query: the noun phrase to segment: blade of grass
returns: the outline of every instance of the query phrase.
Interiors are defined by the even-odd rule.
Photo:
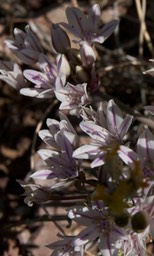
[[[135,0],[136,7],[139,19],[141,24],[139,40],[139,53],[141,57],[143,54],[143,40],[144,38],[146,42],[150,52],[151,52],[152,57],[154,57],[154,49],[152,43],[151,38],[147,30],[145,19],[146,7],[146,0],[142,0],[142,7],[141,4],[140,0]]]

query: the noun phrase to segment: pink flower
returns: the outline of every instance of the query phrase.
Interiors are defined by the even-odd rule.
[[[68,24],[64,22],[59,23],[81,40],[78,42],[85,41],[91,45],[94,42],[102,43],[111,35],[118,24],[118,20],[114,20],[105,25],[103,28],[99,29],[99,21],[101,13],[100,6],[96,4],[92,6],[90,11],[89,12],[88,16],[87,16],[79,9],[75,7],[68,7],[66,10],[66,15],[68,20]]]
[[[40,53],[44,52],[38,40],[35,35],[31,30],[28,24],[25,28],[26,33],[21,30],[17,28],[14,29],[14,33],[15,39],[13,40],[6,40],[6,43],[8,47],[23,63],[28,64],[33,64],[37,62],[39,58]]]
[[[98,247],[102,255],[108,256],[113,255],[117,251],[116,244],[118,241],[125,238],[126,232],[115,224],[113,219],[110,215],[110,214],[106,209],[102,202],[98,201],[94,203],[93,202],[91,207],[85,206],[79,206],[73,207],[68,209],[68,217],[78,223],[84,226],[86,226],[86,228],[77,235],[73,242],[74,245],[78,245],[79,246],[84,245],[97,239],[98,241]]]
[[[24,76],[31,82],[35,84],[33,88],[23,88],[20,92],[21,94],[32,97],[43,98],[50,98],[54,96],[54,90],[58,87],[63,87],[65,84],[66,80],[66,76],[68,76],[70,69],[69,65],[64,55],[59,55],[56,60],[55,64],[48,60],[48,59],[45,55],[41,54],[39,58],[39,62],[41,70],[42,71],[31,70],[33,69],[28,69],[24,71]]]
[[[82,107],[83,107],[90,101],[87,92],[87,84],[81,84],[73,85],[69,83],[67,83],[66,86],[59,89],[55,90],[55,94],[57,99],[62,102],[59,108],[60,109],[67,109],[71,110],[71,113],[74,114],[78,115],[80,112]]]
[[[66,116],[61,113],[60,116],[62,121],[58,121],[53,119],[47,119],[47,125],[49,129],[47,130],[40,130],[39,135],[44,142],[52,148],[50,149],[42,149],[38,151],[42,159],[46,162],[48,168],[38,171],[31,175],[32,178],[39,179],[53,179],[58,178],[68,180],[78,176],[78,163],[76,163],[74,158],[72,157],[73,153],[73,149],[78,143],[78,138],[76,133]]]
[[[122,113],[118,106],[114,102],[113,100],[110,100],[107,105],[106,116],[106,120],[104,120],[104,127],[101,126],[92,121],[82,121],[80,124],[81,129],[90,136],[93,141],[91,144],[84,145],[80,147],[74,151],[73,156],[78,159],[94,159],[91,164],[91,168],[103,165],[105,162],[105,156],[108,154],[113,155],[118,154],[121,159],[132,168],[135,160],[137,160],[137,155],[134,151],[123,145],[123,139],[129,128],[131,124],[132,120],[132,116],[127,115],[124,119],[122,116]]]
[[[75,237],[71,236],[65,236],[60,234],[56,235],[61,239],[59,240],[54,242],[46,246],[47,247],[54,250],[51,256],[71,256],[69,255],[76,256],[83,256],[83,250],[82,246],[74,245],[74,243],[73,242]]]

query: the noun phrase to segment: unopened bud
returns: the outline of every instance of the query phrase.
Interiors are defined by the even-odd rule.
[[[120,227],[124,227],[128,224],[129,220],[129,214],[126,212],[122,213],[122,214],[115,217],[115,223]]]
[[[68,36],[65,31],[61,28],[59,24],[56,24],[52,23],[52,29],[51,33],[52,37],[52,44],[55,50],[58,52],[63,54],[67,52],[67,51],[70,47],[70,40]]]
[[[60,72],[62,73],[67,77],[70,75],[71,71],[69,63],[66,57],[64,56],[66,55],[58,55],[57,57],[57,61],[59,68]]]
[[[147,213],[146,213],[142,211],[139,211],[133,215],[131,219],[131,221],[132,229],[136,232],[141,233],[139,232],[143,232],[143,230],[145,230],[149,223],[148,218],[148,217]]]

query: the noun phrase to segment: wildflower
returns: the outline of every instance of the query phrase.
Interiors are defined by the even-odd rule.
[[[47,201],[51,199],[51,193],[50,188],[44,187],[38,184],[33,183],[29,183],[19,180],[16,181],[25,189],[25,193],[24,191],[23,196],[26,196],[24,200],[25,203],[29,206],[33,206],[34,203],[41,203]]]
[[[121,245],[122,255],[127,256],[145,256],[146,254],[146,243],[142,233],[140,234],[138,234],[134,232],[130,232],[125,238],[125,239],[121,241]]]
[[[35,84],[34,88],[23,88],[20,92],[21,94],[26,95],[31,97],[44,98],[50,98],[54,96],[54,91],[57,85],[59,88],[59,86],[63,87],[65,85],[66,79],[67,74],[68,76],[69,70],[69,65],[66,59],[63,55],[58,56],[56,62],[56,64],[54,64],[50,61],[48,59],[45,55],[41,54],[39,58],[39,61],[40,67],[42,71],[37,71],[29,69],[25,70],[24,72],[24,76],[30,81]]]
[[[25,28],[26,33],[21,30],[17,28],[14,29],[14,33],[15,39],[13,40],[6,40],[6,43],[8,47],[23,63],[28,64],[33,64],[37,62],[39,58],[40,53],[44,52],[38,40],[35,35],[31,30],[29,25],[28,24]]]
[[[88,145],[84,145],[75,150],[73,154],[74,158],[89,159],[94,159],[91,165],[92,169],[94,167],[100,166],[104,164],[106,159],[106,155],[113,157],[117,153],[121,159],[127,164],[132,167],[133,161],[137,158],[136,154],[132,150],[127,147],[122,145],[123,139],[131,124],[132,120],[132,116],[127,115],[124,119],[122,116],[122,114],[118,106],[114,102],[113,100],[110,100],[107,105],[106,118],[106,122],[107,123],[103,124],[106,128],[99,125],[92,121],[82,121],[80,124],[81,129],[91,137],[95,141]]]
[[[47,130],[41,130],[39,133],[40,138],[48,145],[54,147],[52,148],[57,148],[57,151],[60,149],[55,141],[55,137],[54,137],[59,131],[63,131],[64,135],[66,136],[73,148],[76,148],[79,144],[79,138],[75,130],[67,117],[61,112],[59,112],[60,121],[53,119],[47,119],[47,125],[49,129]]]
[[[117,250],[116,245],[116,243],[120,240],[125,238],[126,232],[115,224],[113,219],[110,215],[107,209],[106,209],[101,201],[98,201],[94,203],[93,202],[91,207],[85,206],[79,206],[73,207],[68,209],[68,217],[78,223],[84,226],[86,226],[86,228],[78,234],[74,240],[73,244],[79,246],[87,244],[89,242],[93,241],[97,239],[98,241],[98,247],[101,253],[101,255],[114,255],[115,251]]]
[[[19,90],[20,89],[27,86],[27,83],[25,79],[24,78],[22,71],[20,67],[17,63],[15,63],[12,61],[0,61],[0,79],[8,84],[15,89]]]
[[[61,140],[61,150],[62,151],[58,152],[55,150],[43,149],[38,151],[39,154],[43,160],[47,163],[48,167],[45,169],[38,171],[31,175],[32,178],[39,179],[52,179],[56,178],[63,179],[71,179],[77,176],[78,175],[78,171],[73,158],[72,157],[72,152],[73,152],[69,143],[66,137],[62,133],[58,133],[55,137],[55,140]]]
[[[67,179],[71,179],[77,176],[78,174],[78,167],[75,161],[72,156],[73,152],[73,147],[78,143],[77,140],[77,136],[73,128],[66,117],[62,114],[60,114],[61,118],[61,120],[59,123],[57,120],[51,119],[47,119],[47,125],[49,128],[49,130],[43,130],[39,132],[40,137],[44,140],[44,142],[52,147],[52,149],[42,149],[38,151],[43,160],[47,163],[48,167],[48,168],[36,172],[31,176],[32,178],[43,179],[52,179],[56,178]]]
[[[46,247],[54,250],[51,256],[71,256],[69,255],[78,256],[83,256],[82,247],[83,246],[74,245],[73,242],[75,237],[73,236],[66,236],[59,234],[57,235],[61,240],[56,241],[46,246]]]
[[[103,28],[99,29],[99,21],[101,13],[100,6],[96,4],[92,6],[90,11],[89,12],[88,16],[87,16],[79,9],[75,7],[68,7],[66,10],[66,14],[68,22],[68,24],[64,22],[59,23],[69,31],[80,39],[78,42],[84,41],[88,43],[90,45],[95,42],[102,43],[111,35],[118,24],[118,20],[114,20],[105,25]]]
[[[67,83],[66,86],[58,90],[55,90],[55,94],[58,100],[62,102],[59,108],[60,109],[70,109],[72,114],[74,114],[78,115],[82,107],[86,105],[90,100],[88,95],[87,92],[87,84],[78,84],[75,86],[69,83]]]

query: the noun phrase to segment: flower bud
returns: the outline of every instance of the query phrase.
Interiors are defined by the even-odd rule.
[[[52,23],[52,29],[51,33],[52,37],[52,44],[55,50],[60,53],[62,54],[66,53],[66,52],[70,47],[70,40],[68,36],[65,31],[61,28],[59,24],[56,24]]]
[[[86,43],[83,43],[80,48],[80,53],[82,61],[84,66],[89,66],[93,64],[96,60],[96,56],[92,47]]]
[[[137,233],[143,232],[143,230],[145,230],[149,223],[148,218],[148,217],[147,213],[146,213],[142,211],[138,211],[138,212],[134,214],[131,218],[131,222],[132,228],[135,232],[139,232]]]
[[[58,55],[57,58],[57,62],[58,68],[60,72],[61,73],[65,75],[66,77],[70,75],[71,71],[69,63],[66,57],[64,56],[66,55],[61,54],[63,55]]]
[[[115,217],[115,223],[120,227],[124,227],[128,224],[129,220],[129,214],[126,212],[122,213],[122,214]]]

